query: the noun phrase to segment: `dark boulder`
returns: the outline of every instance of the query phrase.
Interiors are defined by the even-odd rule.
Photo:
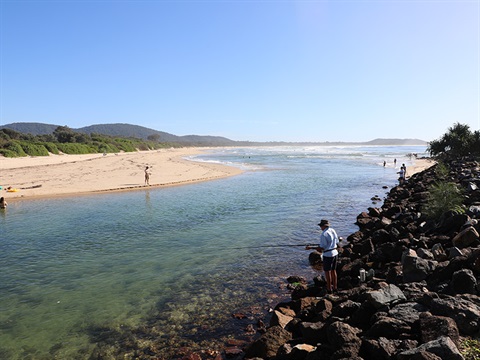
[[[414,349],[405,351],[398,354],[396,358],[399,360],[410,360],[414,358],[418,358],[419,354],[423,352],[431,353],[443,360],[465,360],[461,354],[456,346],[450,338],[446,337],[441,337],[437,339],[421,345]]]
[[[257,340],[252,343],[246,350],[245,358],[252,358],[256,357],[261,358],[267,358],[274,357],[277,353],[278,350],[283,344],[292,339],[292,334],[288,331],[279,326],[274,326],[269,328],[268,328],[266,332]]]

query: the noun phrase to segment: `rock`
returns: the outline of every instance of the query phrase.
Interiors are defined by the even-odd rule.
[[[396,353],[403,351],[412,349],[417,347],[417,342],[413,340],[394,340],[388,339],[384,337],[380,337],[377,339],[369,339],[367,338],[363,339],[361,352],[366,359],[385,360],[390,360],[394,358]]]
[[[315,306],[316,318],[319,321],[324,321],[331,315],[332,309],[333,308],[332,304],[329,300],[325,299],[321,299]]]
[[[447,256],[441,244],[437,243],[436,242],[433,246],[431,251],[432,251],[435,260],[440,262],[443,261],[447,260],[448,257]]]
[[[434,256],[433,254],[430,250],[421,248],[417,250],[417,254],[420,258],[428,260],[434,260]]]
[[[477,281],[473,273],[470,269],[464,269],[457,271],[453,274],[452,281],[452,287],[456,294],[463,294],[467,293],[472,294],[477,294]]]
[[[479,235],[477,231],[474,227],[470,226],[462,231],[454,237],[452,241],[453,245],[454,246],[460,249],[461,249],[465,248],[469,246],[479,239]]]
[[[303,277],[299,276],[290,276],[287,278],[287,282],[291,284],[294,283],[307,284],[307,280]]]
[[[329,343],[336,352],[343,347],[347,347],[350,352],[351,356],[357,356],[360,349],[361,339],[357,335],[361,330],[342,322],[338,321],[331,324],[328,328],[327,335]]]
[[[453,259],[458,257],[462,257],[464,255],[462,251],[458,248],[457,247],[453,247],[449,249],[448,259]]]
[[[359,226],[360,229],[368,227],[368,226],[372,221],[372,219],[368,213],[364,212],[363,212],[357,216],[357,220],[355,224],[358,226]]]
[[[446,218],[443,222],[440,231],[446,233],[458,232],[465,223],[470,220],[469,216],[465,214],[455,214],[451,216]]]
[[[301,332],[302,336],[306,343],[315,345],[323,339],[326,340],[326,327],[325,323],[321,322],[314,322],[316,323],[308,322],[302,322],[299,327]]]
[[[396,305],[391,309],[389,310],[388,315],[393,318],[400,320],[412,326],[415,322],[419,320],[421,314],[425,313],[429,309],[424,305],[420,304],[416,302],[406,302],[408,303],[403,303]]]
[[[316,266],[321,265],[323,264],[322,255],[322,254],[317,251],[314,251],[309,254],[309,264],[312,266]]]
[[[442,360],[442,358],[430,352],[421,350],[420,352],[414,354],[410,359],[411,360]]]
[[[376,312],[376,308],[372,303],[367,300],[363,302],[359,309],[351,316],[349,323],[356,327],[367,330],[369,327],[369,323],[371,318]]]
[[[459,295],[455,296],[456,297],[449,296],[442,299],[440,298],[432,299],[430,306],[432,314],[449,317],[455,321],[461,334],[468,335],[474,335],[480,328],[480,308],[474,303],[463,298]]]
[[[379,290],[369,292],[367,295],[367,300],[377,309],[378,309],[386,305],[397,303],[397,302],[406,300],[406,298],[402,291],[395,285],[389,284],[383,288]]]
[[[298,344],[293,346],[289,343],[285,343],[278,351],[277,356],[282,357],[288,356],[288,360],[304,360],[308,354],[313,352],[317,349],[316,346],[311,345],[307,344]]]
[[[478,205],[472,205],[471,207],[470,205],[468,212],[474,217],[479,217],[480,215],[480,206]]]
[[[275,310],[270,321],[270,326],[279,326],[283,328],[287,326],[289,322],[293,320],[293,317],[291,316],[284,315],[284,314],[277,310]]]
[[[266,358],[275,356],[278,350],[283,344],[292,339],[292,334],[286,330],[279,326],[274,326],[267,329],[266,333],[262,335],[259,339],[253,342],[247,349],[245,355],[246,358],[254,358],[252,357]]]
[[[411,334],[411,326],[405,322],[400,320],[389,317],[382,317],[381,319],[375,322],[372,326],[366,333],[368,337],[373,338],[377,338],[381,336],[385,337],[389,339],[403,339],[410,338]]]
[[[403,280],[406,282],[417,282],[425,280],[428,276],[430,274],[434,271],[436,266],[436,262],[419,258],[415,252],[410,250],[403,254],[402,258]]]
[[[405,351],[398,354],[396,358],[399,360],[409,360],[416,356],[422,352],[428,352],[437,355],[440,359],[445,360],[465,360],[451,339],[447,337],[443,336],[436,340],[431,341],[427,343],[423,344],[418,347],[414,349]]]
[[[227,358],[232,358],[237,356],[243,353],[243,350],[237,347],[228,347],[224,349],[225,354]],[[200,360],[203,358],[199,357],[198,360]]]
[[[420,331],[420,336],[422,343],[432,341],[442,336],[446,336],[450,338],[454,343],[458,343],[459,339],[459,331],[457,326],[454,320],[450,318],[442,316],[435,316],[427,312],[421,314],[419,319]]]
[[[374,245],[380,244],[388,242],[392,240],[390,233],[386,230],[385,229],[381,229],[376,231],[372,234],[372,241]]]
[[[331,313],[333,316],[341,318],[347,318],[349,317],[359,309],[361,305],[361,303],[355,302],[350,300],[346,300],[348,301],[343,302],[334,308]]]

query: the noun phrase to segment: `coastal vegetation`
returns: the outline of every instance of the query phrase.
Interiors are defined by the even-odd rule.
[[[447,132],[438,139],[429,142],[427,149],[431,156],[442,160],[446,160],[458,157],[469,156],[473,156],[477,157],[480,156],[480,131],[471,131],[469,126],[465,124],[456,123],[451,127],[449,128]]]
[[[428,201],[424,209],[425,215],[430,219],[436,219],[441,222],[446,212],[452,212],[457,214],[461,214],[465,213],[465,209],[462,205],[464,200],[463,192],[452,179],[449,179],[450,170],[446,163],[441,161],[436,164],[435,169],[436,181],[428,187]]]
[[[462,191],[455,182],[451,178],[456,174],[450,174],[451,170],[448,165],[451,161],[460,160],[465,157],[478,158],[480,155],[480,131],[471,131],[468,125],[465,124],[455,123],[447,132],[438,139],[430,142],[427,148],[427,152],[438,162],[435,168],[436,181],[429,188],[429,193],[428,202],[424,209],[426,215],[431,219],[436,219],[441,222],[447,212],[458,214],[464,214],[466,209],[462,205],[464,201],[464,195]]]
[[[137,125],[121,123],[115,123],[111,124],[98,124],[70,130],[83,134],[99,134],[106,135],[117,138],[134,138],[143,140],[156,141],[163,143],[172,143],[181,145],[185,147],[191,146],[200,147],[235,146],[239,147],[254,146],[363,146],[382,146],[427,145],[426,141],[415,139],[379,138],[365,142],[345,142],[335,141],[297,142],[275,141],[260,142],[232,140],[221,136],[201,135],[184,135],[180,136]],[[60,125],[28,122],[1,124],[0,130],[5,128],[26,134],[41,135],[52,134]]]
[[[147,140],[135,138],[128,138],[94,133],[88,134],[77,132],[66,126],[59,126],[50,134],[35,135],[22,133],[6,128],[0,129],[0,155],[7,157],[40,156],[47,156],[51,153],[56,154],[64,153],[71,154],[106,153],[131,152],[139,150],[153,150],[162,148],[181,147],[177,143],[159,142],[158,139],[153,137]]]

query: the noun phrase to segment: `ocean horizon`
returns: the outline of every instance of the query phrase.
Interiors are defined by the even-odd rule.
[[[355,221],[358,214],[372,206],[382,206],[373,197],[384,198],[387,192],[398,183],[398,169],[404,163],[410,167],[416,159],[408,154],[425,155],[426,146],[284,146],[277,147],[218,148],[189,159],[193,161],[214,162],[241,168],[245,172],[233,177],[176,187],[13,202],[5,212],[0,212],[0,359],[115,359],[147,349],[161,358],[172,359],[189,349],[222,349],[231,338],[250,339],[244,330],[246,325],[266,316],[271,308],[289,295],[284,282],[288,276],[299,275],[311,280],[318,273],[308,265],[308,253],[302,245],[319,242],[318,221],[328,218],[339,235],[345,237],[358,230]],[[234,313],[249,314],[246,319],[235,319]]]

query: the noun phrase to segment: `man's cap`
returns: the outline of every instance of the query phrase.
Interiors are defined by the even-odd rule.
[[[323,226],[329,227],[330,225],[328,220],[322,219],[318,225],[322,227]]]

